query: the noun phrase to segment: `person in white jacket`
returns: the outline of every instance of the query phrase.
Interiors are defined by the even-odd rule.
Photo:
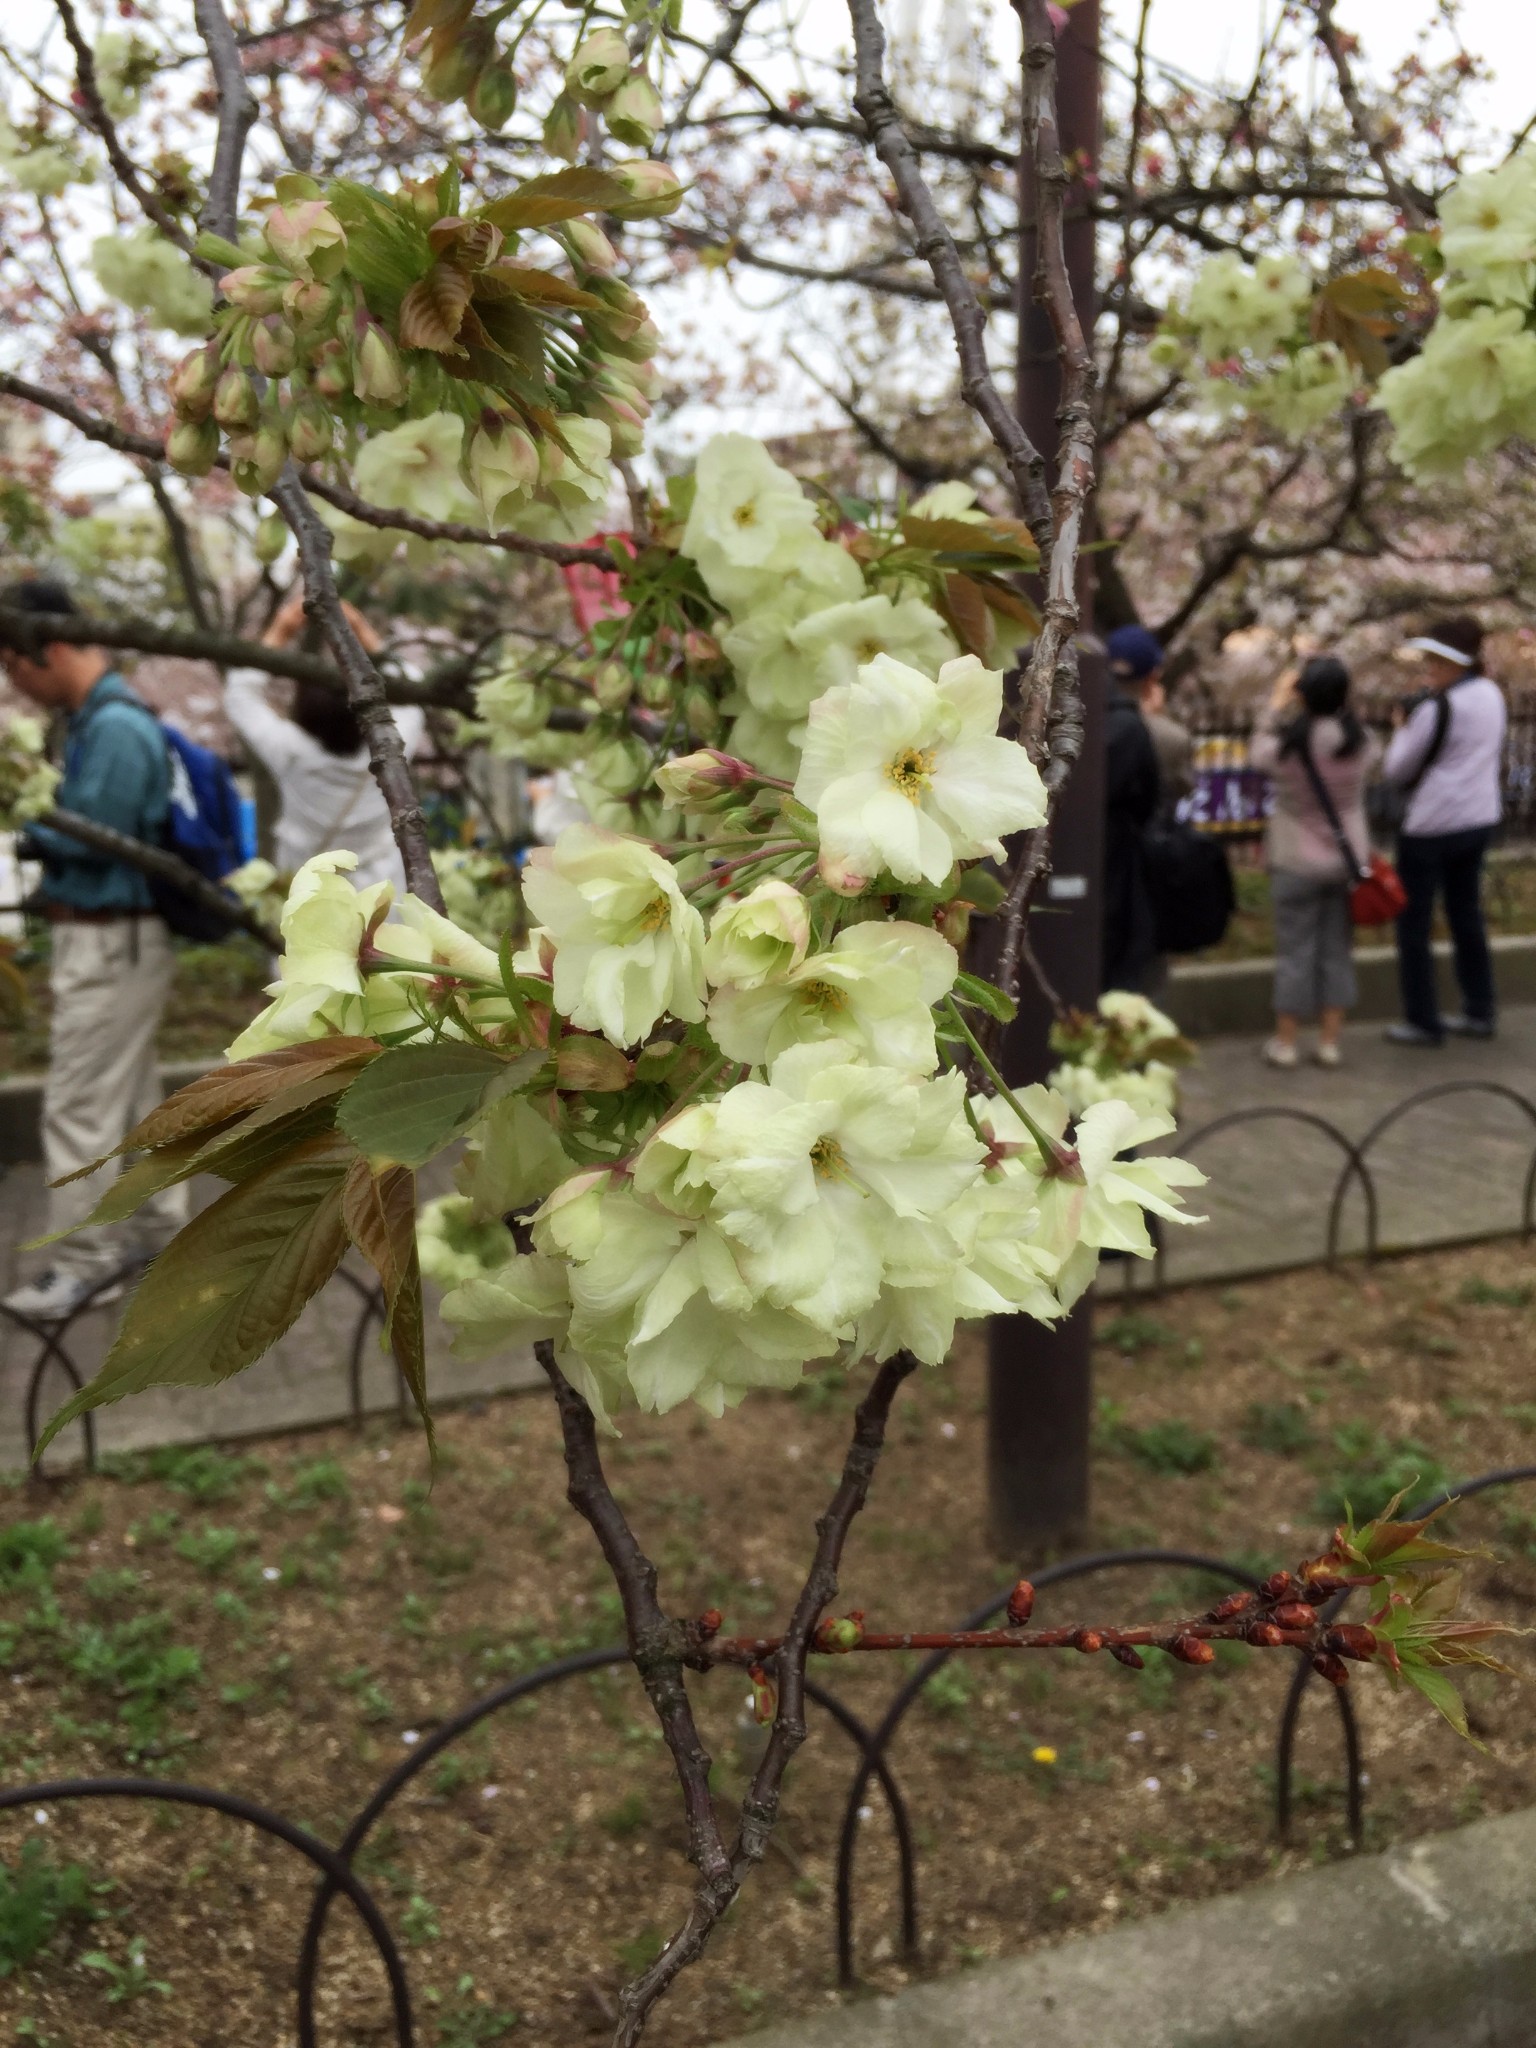
[[[365,737],[355,714],[339,692],[319,683],[296,683],[291,712],[279,712],[267,698],[268,677],[259,670],[241,669],[230,672],[225,696],[229,720],[248,750],[273,778],[281,801],[274,834],[273,863],[288,875],[317,853],[334,849],[354,852],[358,863],[352,878],[359,887],[387,880],[403,895],[406,878],[384,798],[373,777]],[[305,625],[302,597],[293,597],[278,610],[262,639],[264,646],[289,647]],[[425,732],[425,714],[420,706],[397,706],[393,715],[408,755],[417,752]],[[348,620],[370,655],[382,647],[380,636],[353,606],[345,605]]]

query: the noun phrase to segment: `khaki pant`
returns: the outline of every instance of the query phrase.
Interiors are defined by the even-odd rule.
[[[160,1100],[154,1038],[172,979],[174,960],[169,934],[159,918],[124,918],[107,923],[56,924],[53,929],[50,1061],[43,1106],[43,1144],[46,1178],[53,1182],[115,1149],[130,1128]],[[186,1218],[186,1188],[179,1186],[163,1191],[144,1205],[126,1231],[103,1225],[51,1247],[52,1264],[96,1281],[134,1253],[159,1250]],[[74,1228],[94,1209],[120,1168],[116,1160],[98,1172],[48,1191],[48,1232]]]

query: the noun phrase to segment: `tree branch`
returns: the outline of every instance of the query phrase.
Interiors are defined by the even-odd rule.
[[[225,920],[230,928],[246,931],[271,950],[280,950],[282,941],[252,910],[168,850],[154,846],[68,810],[55,809],[42,814],[35,823],[68,836],[167,885],[197,904],[199,908]]]
[[[1389,199],[1416,229],[1429,226],[1433,218],[1432,202],[1395,172],[1378,124],[1360,96],[1345,40],[1334,20],[1334,0],[1314,0],[1317,37],[1323,44],[1334,67],[1340,93],[1355,136],[1375,164]]]
[[[857,87],[853,101],[872,144],[892,178],[900,207],[914,228],[916,250],[929,265],[950,314],[961,368],[961,394],[983,421],[1007,466],[1019,507],[1036,540],[1043,563],[1050,558],[1054,533],[1044,462],[992,377],[985,344],[985,315],[921,170],[917,153],[905,130],[884,76],[886,41],[875,0],[848,0],[856,51]]]
[[[124,147],[102,98],[96,74],[92,49],[81,31],[71,0],[54,0],[75,60],[77,89],[89,123],[101,139],[114,174],[161,233],[190,256],[192,251],[192,238],[159,196],[144,183]],[[193,258],[210,275],[218,275],[218,267]]]
[[[236,36],[219,0],[194,0],[194,15],[197,28],[208,51],[217,90],[219,112],[215,153],[201,225],[232,243],[238,239],[241,170],[246,140],[259,110],[247,82]]]
[[[442,911],[444,907],[422,812],[403,741],[390,711],[384,681],[345,616],[333,569],[330,532],[314,510],[291,463],[269,493],[296,536],[303,579],[305,611],[326,638],[346,686],[348,700],[365,732],[372,773],[386,802],[410,891],[432,908]]]

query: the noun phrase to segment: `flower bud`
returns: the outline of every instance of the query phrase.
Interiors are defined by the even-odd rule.
[[[569,252],[574,262],[588,269],[603,272],[614,270],[618,260],[617,253],[609,239],[596,224],[578,218],[566,224],[562,232]]]
[[[1009,1593],[1007,1604],[1007,1619],[1011,1626],[1022,1627],[1028,1624],[1033,1612],[1035,1601],[1035,1589],[1029,1580],[1021,1578]]]
[[[220,279],[220,288],[227,302],[245,312],[259,316],[280,311],[289,278],[285,272],[265,265],[245,265],[227,273]]]
[[[330,452],[333,442],[333,426],[330,414],[318,399],[306,397],[298,402],[289,424],[289,442],[294,458],[301,463],[311,463],[321,460]]]
[[[567,64],[565,78],[566,88],[579,103],[594,107],[616,92],[628,77],[630,60],[626,39],[620,31],[606,27],[595,30],[582,41]]]
[[[708,1640],[719,1634],[724,1618],[720,1610],[712,1607],[698,1617],[697,1627],[701,1640]]]
[[[1290,1572],[1282,1570],[1273,1574],[1265,1581],[1261,1591],[1266,1598],[1277,1601],[1293,1597],[1297,1583]]]
[[[963,901],[954,900],[943,907],[936,921],[936,929],[958,953],[963,953],[969,938],[971,922],[971,907]]]
[[[182,420],[199,421],[208,418],[220,372],[219,353],[216,345],[210,344],[194,350],[179,364],[169,380],[170,395],[177,414]]]
[[[1084,1654],[1095,1654],[1104,1648],[1104,1639],[1100,1632],[1091,1628],[1081,1627],[1075,1631],[1071,1640],[1071,1646]]]
[[[1317,1622],[1317,1611],[1306,1603],[1292,1600],[1280,1603],[1273,1610],[1272,1618],[1280,1627],[1291,1630],[1303,1630],[1313,1628]]]
[[[1250,1625],[1245,1632],[1244,1640],[1255,1647],[1266,1648],[1280,1647],[1285,1641],[1284,1632],[1271,1621],[1259,1621]]]
[[[674,172],[666,165],[651,159],[641,159],[612,166],[611,174],[625,186],[631,197],[607,209],[617,218],[625,220],[663,216],[675,211],[682,201],[684,189]]]
[[[775,1717],[776,1703],[775,1690],[762,1665],[753,1665],[748,1672],[753,1691],[751,1705],[754,1720],[761,1726],[771,1723]]]
[[[829,1617],[818,1624],[814,1637],[814,1647],[824,1653],[845,1654],[857,1648],[864,1636],[863,1614],[855,1610],[846,1617]]]
[[[755,780],[754,772],[747,763],[713,749],[705,749],[665,762],[655,772],[653,780],[675,808],[685,811],[710,808],[722,797]]]
[[[269,209],[266,219],[265,238],[274,255],[287,269],[322,280],[334,277],[344,265],[346,257],[346,234],[342,224],[322,198],[292,200]]]
[[[1360,1661],[1368,1661],[1375,1657],[1379,1648],[1378,1640],[1373,1630],[1365,1625],[1345,1623],[1329,1628],[1323,1638],[1323,1650]]]
[[[607,315],[588,314],[583,319],[584,329],[600,347],[603,353],[634,363],[648,362],[660,347],[660,333],[648,312],[636,321],[623,320],[610,325]],[[630,330],[623,333],[616,331],[620,324]]]
[[[360,401],[388,409],[399,407],[408,395],[408,381],[394,344],[381,325],[369,320],[364,327],[357,347],[353,378],[353,391]]]
[[[1256,1596],[1252,1591],[1244,1590],[1231,1594],[1215,1605],[1209,1612],[1209,1619],[1216,1623],[1225,1622],[1244,1612],[1254,1604]]]
[[[518,95],[516,79],[509,66],[499,61],[487,67],[477,77],[467,96],[467,110],[478,125],[492,132],[502,129],[516,109]]]
[[[299,332],[311,332],[321,328],[336,308],[336,293],[332,286],[314,279],[296,278],[284,290],[282,311]]]
[[[182,420],[172,428],[165,445],[166,458],[173,468],[185,476],[198,477],[207,475],[214,466],[219,450],[220,436],[218,427],[210,417],[199,421]]]
[[[808,952],[811,934],[808,910],[804,898],[788,883],[775,877],[759,883],[739,901],[723,904],[714,914],[704,952],[705,978],[714,986],[730,985],[743,990],[757,989],[798,967]]]
[[[212,408],[215,419],[226,431],[235,432],[254,427],[260,416],[260,404],[255,388],[244,371],[231,365],[220,374],[215,389]]]
[[[1112,1643],[1109,1647],[1111,1656],[1118,1662],[1127,1667],[1136,1670],[1145,1669],[1145,1660],[1135,1649],[1128,1645]]]
[[[315,357],[311,375],[311,380],[315,393],[322,399],[335,401],[350,395],[353,387],[353,373],[350,354],[345,344],[339,340],[333,339],[325,344]]]
[[[252,358],[256,369],[266,376],[280,379],[292,371],[296,358],[296,344],[293,332],[280,316],[273,314],[265,316],[255,324],[251,338]]]
[[[1349,1671],[1339,1656],[1323,1651],[1311,1659],[1312,1668],[1322,1677],[1335,1686],[1341,1688],[1349,1684]]]
[[[649,77],[642,71],[635,71],[626,78],[602,108],[604,122],[614,139],[628,146],[650,149],[662,125],[664,116],[661,101]]]
[[[694,690],[687,696],[684,706],[684,720],[688,734],[693,739],[712,742],[721,735],[722,723],[720,710],[709,694],[702,690]]]
[[[279,560],[286,549],[290,536],[290,529],[281,514],[274,512],[264,517],[259,523],[254,542],[254,552],[261,563],[269,566]]]
[[[818,858],[818,873],[823,884],[835,894],[848,898],[860,896],[868,887],[871,877],[854,870],[850,864],[823,849]]]
[[[288,439],[280,422],[267,418],[249,439],[248,452],[244,448],[237,454],[233,445],[231,472],[237,487],[248,496],[264,495],[278,479],[288,458]]]
[[[610,713],[624,709],[631,700],[634,690],[634,677],[619,661],[610,660],[600,663],[591,680],[592,693],[601,709]]]
[[[553,155],[569,163],[576,161],[581,152],[586,132],[587,118],[578,103],[566,92],[562,92],[554,101],[543,123],[543,138],[546,149]]]
[[[1176,1637],[1170,1646],[1170,1654],[1178,1660],[1191,1665],[1208,1665],[1215,1662],[1216,1654],[1214,1647],[1210,1642],[1191,1634],[1185,1633]]]

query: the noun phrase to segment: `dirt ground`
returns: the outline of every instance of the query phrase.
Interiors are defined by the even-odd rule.
[[[247,1792],[334,1841],[380,1776],[462,1703],[503,1679],[617,1634],[616,1604],[588,1531],[565,1508],[555,1425],[546,1399],[529,1394],[443,1417],[444,1471],[429,1495],[421,1437],[382,1426],[151,1455],[110,1475],[14,1489],[0,1530],[0,1777],[14,1785],[74,1773],[156,1773]],[[919,1845],[920,1957],[900,1957],[888,1819],[876,1793],[860,1828],[858,1954],[864,1984],[885,1989],[1343,1853],[1340,1743],[1331,1703],[1314,1698],[1302,1723],[1299,1818],[1289,1849],[1273,1835],[1273,1742],[1288,1661],[1237,1649],[1205,1673],[1155,1658],[1141,1675],[1077,1654],[953,1663],[929,1688],[892,1749]],[[1509,1243],[1178,1295],[1098,1319],[1094,1545],[1184,1545],[1266,1569],[1315,1551],[1345,1496],[1370,1511],[1396,1486],[1536,1460],[1536,1293],[1529,1250]],[[496,1716],[427,1769],[371,1838],[360,1861],[406,1947],[426,2044],[466,2048],[504,2039],[575,2048],[603,2039],[623,1974],[651,1957],[683,1910],[689,1876],[667,1762],[635,1681],[621,1671],[584,1677]],[[55,1805],[0,1819],[0,2039],[61,2048],[279,2048],[293,2039],[291,1983],[307,1879],[294,1857],[218,1817],[159,1807]],[[717,1425],[691,1413],[630,1422],[609,1466],[676,1611],[721,1607],[733,1631],[783,1616],[847,1433],[855,1387],[827,1373],[793,1397],[762,1396]],[[893,1629],[952,1624],[1013,1578],[983,1536],[983,1363],[975,1346],[903,1392],[872,1504],[853,1532],[839,1604]],[[696,2048],[835,2001],[832,1859],[854,1753],[821,1716],[790,1780],[780,1841],[713,1947],[653,2025],[658,2043]],[[1366,1742],[1368,1846],[1529,1802],[1536,1791],[1536,1726],[1515,1681],[1480,1677],[1468,1687],[1479,1750],[1368,1671],[1354,1681]],[[1515,1488],[1455,1512],[1457,1532],[1500,1553],[1475,1572],[1470,1607],[1517,1623],[1536,1619],[1536,1490]],[[389,2042],[379,1964],[338,1913],[324,1963],[321,2037],[328,2048]],[[1041,1617],[1126,1620],[1209,1605],[1214,1583],[1189,1572],[1125,1572],[1040,1598]],[[720,1672],[697,1686],[721,1795],[739,1793],[757,1741],[739,1676]],[[870,1719],[904,1674],[893,1660],[850,1658],[817,1672]],[[29,1966],[6,1976],[28,1909],[46,1891],[59,1922]]]

